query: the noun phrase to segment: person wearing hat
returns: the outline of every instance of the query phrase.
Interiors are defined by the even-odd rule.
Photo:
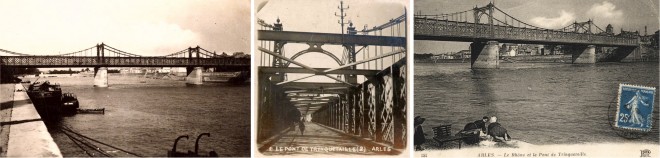
[[[426,141],[425,134],[421,125],[425,120],[425,118],[423,118],[420,116],[416,116],[414,119],[414,128],[415,126],[414,140],[415,150],[420,151],[424,149],[420,146]]]
[[[490,117],[484,116],[482,119],[471,122],[465,125],[463,131],[469,132],[470,133],[466,136],[470,136],[463,139],[465,143],[469,144],[473,144],[481,142],[480,141],[480,136],[482,135],[486,136],[486,123],[488,122],[489,118]],[[478,128],[478,131],[474,131],[477,130]]]
[[[490,135],[493,139],[495,141],[507,141],[511,139],[510,135],[509,135],[507,130],[501,126],[501,124],[497,122],[497,118],[494,116],[490,118],[490,123],[488,126],[488,135]]]
[[[473,123],[475,124],[477,128],[481,128],[481,131],[484,133],[486,133],[487,128],[486,127],[486,123],[488,122],[489,118],[490,117],[485,116],[480,120],[478,120]]]
[[[487,121],[488,123],[489,117],[485,116],[481,119],[467,124],[466,125],[464,128],[465,132],[466,131],[477,129],[481,129],[481,132],[487,133],[486,132],[487,129],[486,126]]]

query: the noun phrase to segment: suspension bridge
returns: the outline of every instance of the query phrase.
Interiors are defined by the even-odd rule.
[[[273,24],[259,18],[257,22],[259,29],[257,33],[259,59],[258,76],[257,94],[258,108],[257,142],[261,153],[267,155],[275,155],[332,153],[373,154],[398,154],[405,148],[407,135],[406,128],[406,71],[406,30],[407,22],[405,10],[403,14],[375,27],[358,30],[352,23],[343,21],[348,8],[342,1],[339,6],[339,14],[335,13],[340,19],[342,33],[305,32],[284,30],[284,25],[279,18]],[[318,53],[326,56],[332,60],[317,60],[337,63],[338,67],[330,68],[309,66],[309,61],[301,61],[300,57],[311,53]],[[286,54],[285,45],[299,44],[306,48],[293,53]],[[315,76],[326,77],[328,81],[315,80],[311,82],[302,81]],[[304,124],[307,128],[303,135],[296,129],[296,125]],[[340,46],[343,51],[338,58],[339,52],[332,52],[327,48]],[[287,150],[310,148],[310,150]],[[322,149],[331,149],[330,153]],[[301,77],[294,78],[295,74]]]
[[[204,68],[215,68],[216,71],[250,71],[250,57],[241,57],[229,56],[225,54],[219,54],[207,50],[198,46],[185,49],[171,54],[160,56],[145,56],[124,51],[102,43],[85,49],[77,51],[55,55],[36,55],[24,53],[20,53],[3,49],[0,49],[0,67],[33,67],[44,68],[67,67],[94,67],[95,80],[94,81],[94,86],[99,87],[107,87],[107,67],[187,67],[187,72],[186,83],[193,84],[202,84],[202,72]]]
[[[497,59],[499,43],[533,44],[556,45],[565,45],[572,53],[573,63],[596,63],[595,47],[616,47],[615,52],[602,61],[620,61],[640,47],[640,36],[622,30],[620,34],[614,34],[611,25],[604,30],[599,27],[591,20],[583,22],[575,22],[559,29],[551,29],[535,26],[520,20],[497,7],[492,2],[485,6],[473,8],[465,11],[442,14],[416,14],[414,24],[414,40],[450,41],[467,42],[474,42],[470,45],[471,53],[471,68],[496,68],[498,64]]]

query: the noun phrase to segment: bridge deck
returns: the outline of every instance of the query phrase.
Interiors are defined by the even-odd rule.
[[[546,44],[587,45],[612,46],[637,46],[638,42],[637,38],[609,36],[583,33],[565,32],[554,30],[546,30],[495,25],[466,22],[451,21],[428,18],[415,18],[414,27],[414,36],[415,40],[457,41],[463,42],[484,41],[492,40],[507,43],[536,44]]]
[[[363,35],[355,35],[327,33],[304,32],[286,31],[278,31],[262,30],[258,30],[258,40],[269,41],[283,41],[293,43],[311,43],[334,44],[351,44],[360,45],[383,46],[405,46],[406,42],[406,37],[383,36]]]
[[[333,151],[327,152],[323,150],[323,147],[341,147],[354,148],[360,146],[366,146],[359,144],[361,143],[350,137],[312,122],[305,122],[306,128],[303,136],[301,134],[299,129],[296,125],[296,130],[285,132],[279,140],[275,143],[273,145],[264,147],[266,150],[261,154],[268,155],[294,155],[299,156],[304,155],[306,156],[319,154],[328,155],[356,154],[361,155],[377,155],[379,152],[370,151],[370,149],[366,149],[362,152]],[[310,148],[319,147],[320,150],[310,150],[304,151],[300,149],[302,147],[308,147]],[[289,149],[296,149],[289,151],[274,151],[278,149],[283,150],[284,147],[289,147]]]
[[[230,57],[208,58],[179,58],[157,57],[102,57],[104,58],[92,57],[66,56],[0,56],[0,65],[5,66],[30,67],[94,67],[98,66],[107,67],[182,67],[193,66],[216,67],[241,67],[249,69],[250,63],[250,58],[236,58]]]

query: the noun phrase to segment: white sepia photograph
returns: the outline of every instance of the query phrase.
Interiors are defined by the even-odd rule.
[[[317,157],[338,156],[342,157],[387,156],[408,157],[410,153],[408,142],[408,113],[410,109],[407,99],[409,93],[407,46],[409,22],[407,13],[410,1],[402,0],[376,0],[370,1],[348,0],[321,0],[317,1],[299,0],[256,0],[254,4],[255,22],[254,61],[255,69],[254,104],[254,131],[256,136],[254,153],[255,157]]]
[[[250,157],[250,70],[251,66],[250,41],[250,0],[197,0],[193,1],[155,0],[131,1],[127,0],[101,1],[67,0],[61,1],[30,0],[26,1],[0,1],[0,19],[5,22],[0,26],[0,157],[201,157]]]
[[[414,5],[414,141],[415,157],[656,157],[660,156],[658,125],[658,42],[659,32],[658,1],[590,0],[573,1],[564,0],[415,0]]]

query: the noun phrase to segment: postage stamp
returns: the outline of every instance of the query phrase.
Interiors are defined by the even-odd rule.
[[[641,131],[646,132],[651,130],[653,123],[653,115],[654,97],[657,90],[653,87],[638,86],[636,85],[620,84],[618,93],[617,110],[616,116],[615,127],[620,128]]]

